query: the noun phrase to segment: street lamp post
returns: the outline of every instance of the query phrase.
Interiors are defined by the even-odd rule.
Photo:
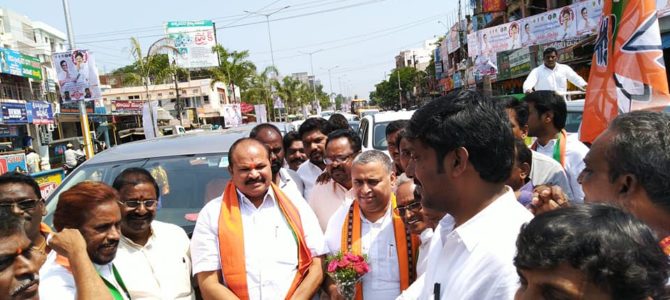
[[[329,78],[330,92],[331,96],[333,93],[332,80],[331,71],[339,67],[339,65],[337,65],[331,68],[327,69]]]
[[[319,105],[316,97],[316,77],[314,73],[313,66],[313,54],[319,53],[319,52],[323,51],[323,49],[319,49],[311,52],[304,52],[300,51],[300,53],[307,55],[309,55],[310,59],[310,67],[313,78],[312,84],[313,92],[313,97],[314,105],[318,106]]]
[[[272,77],[275,78],[277,77],[276,67],[274,58],[272,42],[270,22],[270,16],[271,16],[281,11],[290,7],[291,6],[285,6],[283,7],[278,9],[270,13],[265,14],[261,13],[244,10],[245,13],[256,15],[263,16],[267,19],[266,20],[268,35],[270,50],[272,65],[273,68]],[[270,92],[270,97],[272,97],[273,91],[271,86],[269,86]],[[281,109],[280,112],[280,121],[281,119]]]

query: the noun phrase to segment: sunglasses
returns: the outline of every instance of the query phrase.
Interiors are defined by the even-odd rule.
[[[139,205],[143,205],[147,208],[153,208],[158,202],[158,200],[154,199],[150,199],[146,200],[128,200],[124,202],[125,201],[117,201],[121,204],[129,208],[137,208],[141,206]]]
[[[20,210],[25,211],[33,210],[42,199],[25,199],[23,200],[12,202],[4,202],[0,203],[0,208],[7,209],[13,209],[14,206],[18,207]]]
[[[408,211],[416,212],[422,207],[420,202],[416,201],[409,204],[401,206],[397,206],[395,209],[395,211],[398,215],[403,216]]]

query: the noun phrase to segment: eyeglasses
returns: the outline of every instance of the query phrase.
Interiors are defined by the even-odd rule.
[[[7,209],[13,209],[16,205],[20,210],[25,211],[33,210],[42,199],[25,199],[23,200],[12,202],[4,202],[0,203],[0,208]]]
[[[420,201],[416,201],[409,204],[401,206],[397,206],[394,211],[400,216],[404,216],[407,211],[417,212],[421,207],[422,207]]]
[[[329,157],[324,158],[324,163],[328,165],[332,164],[336,162],[339,164],[343,163],[349,160],[355,153],[352,153],[345,156]]]
[[[147,200],[128,200],[124,202],[125,201],[117,201],[121,204],[129,208],[137,208],[141,206],[139,205],[143,205],[147,208],[151,208],[155,206],[158,202],[158,200],[154,199],[149,199]]]

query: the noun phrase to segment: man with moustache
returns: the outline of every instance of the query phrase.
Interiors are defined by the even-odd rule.
[[[286,163],[291,170],[296,171],[298,170],[299,166],[307,160],[307,156],[306,156],[301,138],[297,131],[292,131],[285,134],[283,138],[283,144],[285,152],[286,159]]]
[[[272,299],[285,298],[308,299],[316,293],[323,279],[322,258],[327,249],[315,215],[304,201],[291,201],[272,180],[270,154],[265,145],[255,139],[243,138],[233,143],[228,154],[230,180],[221,198],[208,202],[200,212],[191,241],[193,273],[197,279],[204,299]]]
[[[514,139],[508,117],[495,101],[475,91],[464,91],[450,94],[427,104],[415,112],[406,130],[406,136],[413,145],[411,164],[414,165],[414,176],[422,183],[422,207],[447,213],[436,229],[436,234],[432,237],[426,272],[416,281],[411,289],[422,290],[418,299],[512,299],[518,285],[518,276],[511,262],[516,252],[515,242],[521,225],[532,219],[532,214],[516,200],[514,192],[504,184],[512,170],[514,158]]]
[[[51,230],[46,224],[42,223],[42,218],[46,213],[45,201],[41,196],[39,184],[30,176],[15,172],[11,172],[0,175],[0,207],[7,209],[25,220],[24,224],[27,235],[33,245],[34,253],[38,258],[38,268],[43,264],[50,249],[47,246],[46,239]]]
[[[291,201],[305,201],[303,195],[304,186],[298,174],[292,170],[283,168],[285,154],[285,150],[283,146],[281,133],[277,127],[269,123],[264,123],[256,126],[251,130],[249,137],[257,140],[264,144],[270,150],[271,158],[271,162],[272,180],[274,184],[278,185]]]
[[[119,193],[122,219],[121,224],[121,237],[116,257],[114,262],[120,273],[124,275],[125,282],[132,299],[196,299],[191,284],[191,262],[189,248],[190,241],[183,229],[175,225],[154,220],[157,211],[159,190],[158,184],[147,170],[135,167],[126,169],[117,176],[112,185]]]
[[[326,156],[324,160],[326,164],[327,179],[323,182],[317,182],[308,200],[310,206],[316,215],[322,230],[325,232],[330,217],[344,204],[348,205],[354,197],[350,191],[352,187],[351,172],[351,162],[356,155],[361,152],[361,141],[359,136],[351,130],[343,129],[333,131],[329,134],[326,144]]]
[[[341,251],[361,255],[367,255],[370,271],[357,286],[357,299],[394,299],[416,279],[415,259],[419,243],[418,237],[412,235],[408,227],[403,223],[402,219],[394,210],[398,204],[392,190],[396,180],[391,159],[383,152],[376,150],[369,150],[358,155],[353,159],[351,174],[355,199],[350,205],[340,207],[330,219],[326,233],[327,246],[333,254]],[[331,298],[339,296],[335,283],[327,277],[324,287]]]
[[[662,112],[634,111],[617,117],[601,135],[594,141],[590,150],[584,159],[585,167],[579,176],[585,195],[585,202],[607,202],[613,204],[634,215],[653,229],[660,240],[660,245],[666,255],[670,256],[670,191],[667,178],[670,178],[670,116]],[[533,203],[537,214],[564,206],[567,200],[559,187],[539,187],[534,195]]]
[[[39,277],[38,272],[39,268],[36,256],[32,246],[31,240],[28,238],[24,229],[23,220],[9,210],[2,208],[0,214],[0,299],[23,300],[33,299],[35,300],[39,299],[38,291]]]
[[[304,147],[306,155],[310,159],[302,164],[297,171],[304,184],[303,196],[308,199],[311,191],[316,183],[318,177],[324,170],[326,166],[324,162],[325,151],[325,147],[327,136],[332,130],[330,124],[325,119],[319,118],[309,118],[300,126],[299,131]]]
[[[71,299],[131,299],[121,275],[113,263],[118,247],[120,236],[121,212],[119,208],[119,195],[114,189],[100,182],[85,181],[77,184],[60,195],[53,218],[54,227],[58,233],[50,240],[49,245],[53,250],[40,270],[40,283],[39,290],[42,299],[66,300]]]

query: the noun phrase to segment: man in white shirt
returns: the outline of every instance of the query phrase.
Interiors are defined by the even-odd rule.
[[[302,164],[298,169],[298,173],[303,182],[304,186],[303,196],[308,199],[311,191],[317,180],[317,178],[325,170],[325,164],[323,161],[325,154],[325,147],[327,136],[331,131],[329,122],[321,118],[310,118],[301,124],[299,131],[303,144],[306,155],[309,159]]]
[[[26,163],[28,170],[29,173],[36,173],[41,171],[40,168],[40,158],[39,154],[36,153],[34,149],[30,147],[26,147],[25,151],[26,157]]]
[[[341,206],[350,204],[353,199],[351,172],[351,161],[361,150],[361,141],[359,136],[351,130],[345,130],[341,129],[329,133],[326,145],[326,155],[324,160],[326,163],[326,173],[320,175],[328,178],[323,182],[317,181],[308,200],[310,206],[316,215],[322,230],[325,232],[330,218]]]
[[[189,248],[190,241],[184,230],[175,225],[154,220],[157,211],[159,190],[158,184],[148,171],[142,168],[129,168],[118,174],[113,183],[113,187],[119,192],[122,216],[121,229],[122,235],[120,241],[115,263],[120,273],[124,275],[126,285],[132,299],[195,299],[195,295],[191,285],[191,262]]]
[[[281,133],[277,127],[269,123],[265,123],[255,126],[251,131],[249,137],[257,140],[264,144],[270,150],[271,156],[271,167],[273,183],[277,184],[288,197],[293,201],[305,201],[303,194],[304,185],[298,174],[292,170],[283,168],[285,153]]]
[[[232,144],[229,153],[229,171],[232,177],[225,190],[223,197],[209,202],[200,212],[191,241],[193,271],[205,299],[226,299],[230,298],[257,299],[297,298],[304,299],[312,297],[318,289],[323,279],[322,261],[321,256],[328,252],[316,217],[305,201],[291,201],[272,181],[270,154],[264,145],[255,139],[243,138]]]
[[[285,152],[286,152],[285,157],[286,164],[288,168],[294,171],[298,170],[299,166],[307,160],[307,157],[305,153],[303,144],[300,136],[297,131],[292,131],[285,134],[283,138],[283,144]]]
[[[394,212],[396,199],[392,191],[396,179],[391,159],[383,152],[376,150],[370,150],[357,155],[353,161],[351,174],[355,199],[349,206],[342,206],[330,219],[326,232],[326,239],[331,253],[348,252],[359,255],[367,255],[370,271],[358,286],[362,289],[362,299],[392,299],[396,297],[414,281],[416,260],[414,261],[419,242],[417,237],[413,236],[398,214]],[[338,296],[336,284],[328,277],[323,285],[331,298]]]
[[[112,188],[100,182],[84,181],[74,186],[60,195],[53,219],[54,226],[57,232],[48,243],[52,249],[40,271],[40,280],[39,291],[41,299],[67,300],[82,299],[131,299],[123,278],[113,263],[115,257],[120,237],[121,214],[118,202],[118,193]],[[86,249],[85,253],[79,249]]]
[[[413,145],[411,164],[416,178],[420,181],[422,189],[422,207],[447,213],[436,229],[431,241],[426,271],[411,289],[420,290],[419,299],[512,299],[518,285],[518,278],[512,260],[516,251],[515,242],[520,226],[532,218],[532,214],[517,201],[512,190],[504,184],[511,172],[514,160],[514,137],[506,115],[493,100],[474,91],[465,91],[432,101],[415,112],[405,132],[407,138]]]
[[[396,195],[397,194],[397,208],[398,213],[409,228],[411,233],[420,237],[420,246],[418,255],[416,268],[417,276],[421,276],[425,272],[430,242],[433,235],[433,228],[429,227],[422,212],[421,199],[421,195],[412,179],[407,178],[402,181],[398,180]]]
[[[69,142],[66,146],[66,151],[64,152],[65,164],[68,167],[72,169],[76,167],[77,165],[77,159],[79,155],[78,154],[73,148],[73,145]]]
[[[566,65],[558,63],[558,53],[556,49],[552,47],[543,50],[543,65],[534,68],[529,74],[523,84],[524,93],[530,93],[534,91],[548,90],[557,92],[560,95],[564,95],[567,91],[567,81],[570,81],[574,85],[583,90],[586,88],[587,82],[570,67]]]
[[[532,155],[531,167],[529,176],[534,186],[545,185],[556,185],[561,187],[566,193],[569,198],[573,198],[572,191],[567,176],[560,163],[545,155],[532,150]],[[505,104],[506,111],[515,137],[519,139],[525,140],[528,135],[528,119],[529,115],[527,102],[511,97],[507,97]]]
[[[527,95],[524,100],[528,105],[529,116],[528,119],[528,135],[538,138],[530,148],[552,158],[562,165],[566,173],[572,194],[571,201],[578,203],[583,202],[584,195],[581,185],[578,181],[579,175],[585,166],[583,160],[586,155],[589,151],[588,147],[578,140],[577,135],[568,135],[564,129],[567,115],[567,109],[565,101],[553,91],[538,91]]]

